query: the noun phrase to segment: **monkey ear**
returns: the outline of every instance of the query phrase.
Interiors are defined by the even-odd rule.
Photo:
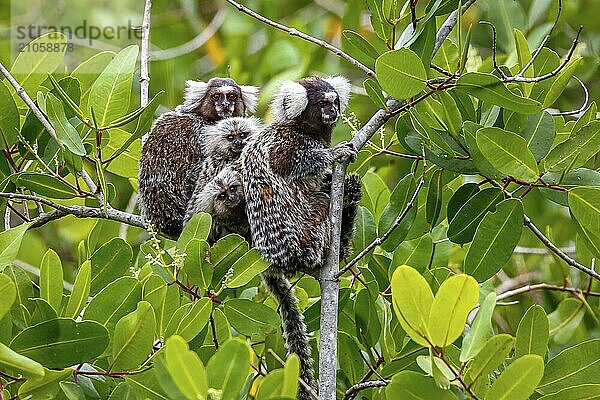
[[[307,90],[300,84],[293,81],[283,81],[280,86],[279,89],[275,95],[271,107],[276,121],[281,121],[292,120],[299,116],[306,108],[308,103]]]
[[[258,98],[259,88],[255,86],[246,86],[242,85],[240,88],[242,96],[242,101],[247,113],[252,114],[255,112],[257,103],[258,103]]]
[[[334,88],[338,95],[340,102],[340,112],[344,112],[348,104],[350,96],[351,90],[351,85],[348,79],[342,76],[331,76],[322,79],[330,84]]]
[[[183,104],[178,107],[178,111],[189,112],[193,112],[200,104],[206,93],[209,84],[201,81],[187,80],[186,85]]]

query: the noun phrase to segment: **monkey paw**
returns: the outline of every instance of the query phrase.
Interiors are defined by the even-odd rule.
[[[333,148],[333,158],[338,162],[342,163],[346,163],[355,162],[357,155],[357,151],[354,146],[353,142],[342,142]]]

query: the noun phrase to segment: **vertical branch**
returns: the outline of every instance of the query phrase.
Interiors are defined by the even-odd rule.
[[[141,50],[140,63],[141,64],[140,71],[140,88],[141,98],[140,102],[142,107],[147,106],[149,99],[149,81],[150,81],[148,64],[149,52],[150,19],[151,14],[152,0],[146,0],[145,3],[142,28]]]
[[[337,332],[339,287],[337,275],[339,268],[339,256],[343,200],[344,180],[346,165],[336,161],[333,168],[332,179],[330,212],[331,230],[331,243],[325,266],[321,269],[321,298],[319,372],[319,398],[323,400],[336,400]]]

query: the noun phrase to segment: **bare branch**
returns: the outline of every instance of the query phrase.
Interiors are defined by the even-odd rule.
[[[438,51],[444,41],[449,35],[456,24],[458,19],[458,13],[455,9],[448,17],[442,25],[438,32],[436,36],[436,40],[432,54],[432,58]],[[477,0],[468,0],[462,5],[461,12],[463,13]]]
[[[584,101],[582,106],[576,110],[568,111],[565,112],[555,111],[548,109],[547,110],[551,115],[556,116],[562,115],[563,116],[575,116],[579,115],[584,112],[584,110],[588,107],[589,101],[589,92],[584,82],[576,76],[572,76],[577,80],[581,86],[584,92]]]
[[[39,277],[40,275],[40,269],[21,260],[13,260],[13,264],[21,268],[30,273]],[[66,281],[62,282],[64,289],[70,292],[72,292],[73,288],[72,284]]]
[[[518,82],[533,83],[542,81],[553,77],[560,73],[571,59],[579,40],[579,38],[583,28],[583,26],[580,26],[576,36],[572,43],[571,47],[566,57],[557,68],[550,72],[546,74],[536,77],[528,78],[517,75],[511,77],[507,77],[502,80],[505,82]]]
[[[0,192],[0,197],[12,199],[20,199],[33,201],[41,203],[53,208],[55,210],[45,213],[41,213],[38,217],[31,219],[32,224],[30,228],[39,227],[49,222],[63,217],[67,215],[72,215],[78,218],[96,218],[107,219],[128,224],[129,225],[139,227],[145,229],[145,225],[140,216],[111,208],[108,208],[106,214],[102,208],[73,205],[67,206],[56,203],[41,197],[16,193],[6,193]]]
[[[64,150],[64,146],[57,136],[54,128],[49,122],[38,107],[35,104],[26,92],[14,78],[1,62],[0,64],[0,72],[5,76],[16,92],[23,100],[32,111],[42,124],[61,149]]]
[[[518,295],[534,291],[541,290],[550,290],[557,291],[568,292],[576,296],[586,295],[587,296],[600,297],[600,292],[590,292],[580,289],[572,287],[568,287],[560,286],[544,283],[539,283],[541,284],[526,285],[522,287],[504,292],[497,295],[497,300],[501,300],[509,298]]]
[[[225,0],[240,11],[268,25],[272,26],[289,34],[303,39],[324,48],[347,61],[351,64],[360,69],[371,78],[376,79],[376,73],[363,64],[340,49],[324,41],[297,30],[271,20],[256,12],[244,6],[233,0]]]
[[[148,60],[150,28],[150,24],[152,0],[146,0],[145,5],[143,19],[143,23],[141,29],[142,33],[140,63],[140,89],[141,101],[140,103],[142,107],[146,106],[148,104],[149,94],[149,83],[150,79],[149,75]]]
[[[350,387],[345,393],[344,399],[350,399],[353,395],[362,390],[371,388],[380,387],[384,387],[388,385],[390,381],[384,380],[386,381],[379,380],[375,381],[370,381],[358,383]]]

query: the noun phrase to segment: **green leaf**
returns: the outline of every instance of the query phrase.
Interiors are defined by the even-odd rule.
[[[462,128],[463,123],[461,114],[456,103],[454,99],[450,94],[445,91],[437,92],[437,96],[442,106],[443,117],[441,120],[446,129],[450,134],[455,139],[459,138]]]
[[[583,384],[564,389],[557,392],[540,397],[538,400],[582,400],[580,399],[598,400],[600,397],[600,384]]]
[[[207,289],[210,287],[214,269],[210,261],[210,246],[206,241],[202,241],[198,239],[193,239],[187,244],[185,252],[187,255],[184,261],[184,270],[191,283],[202,289]]]
[[[191,240],[195,238],[206,241],[211,230],[212,218],[209,214],[201,212],[193,216],[184,227],[182,233],[177,241],[176,245],[179,250],[184,251]]]
[[[108,242],[104,244],[93,253],[90,259],[91,262],[92,274],[90,294],[94,295],[116,279],[127,274],[133,258],[133,251],[130,245],[121,238],[114,238]]]
[[[371,79],[368,79],[363,82],[363,86],[368,96],[373,102],[375,105],[384,110],[387,109],[386,101],[382,93],[382,89],[377,82]]]
[[[285,397],[289,397],[291,399],[295,399],[297,395],[299,383],[300,365],[300,360],[297,354],[291,354],[286,361],[284,367],[283,385],[282,386],[281,395]]]
[[[496,369],[496,367],[502,363],[511,351],[515,341],[513,337],[507,334],[499,334],[489,339],[470,364],[465,374],[465,382],[470,385],[474,383],[482,377],[485,378]]]
[[[87,112],[88,108],[88,102],[89,94],[94,83],[100,74],[115,56],[115,53],[110,51],[104,51],[94,55],[76,67],[70,75],[75,78],[80,82],[81,96],[80,108]]]
[[[542,107],[547,108],[551,106],[560,96],[573,76],[577,68],[583,59],[582,57],[578,57],[570,60],[561,70],[556,78],[552,83],[544,99]]]
[[[46,100],[46,105],[48,118],[53,127],[60,142],[75,155],[84,156],[86,155],[86,151],[78,132],[70,123],[66,117],[62,102],[56,97],[52,93],[48,93]]]
[[[538,162],[549,152],[552,144],[556,135],[554,125],[554,121],[551,115],[546,110],[538,114],[528,116],[527,125],[524,130],[520,135],[526,140],[527,146]]]
[[[101,325],[92,321],[75,322],[74,320],[66,318],[58,318],[40,323],[24,330],[14,337],[10,345],[13,350],[42,364],[48,368],[64,368],[82,363],[91,361],[102,354],[108,345],[109,339],[107,330]]]
[[[63,273],[62,264],[58,254],[51,249],[49,249],[45,254],[41,262],[39,283],[40,287],[40,294],[41,298],[46,300],[57,312],[60,311],[63,293]]]
[[[144,361],[152,351],[155,328],[155,316],[151,304],[145,301],[140,301],[135,311],[121,318],[116,324],[115,329],[112,347],[112,355],[109,370],[116,371],[123,371],[136,368]]]
[[[403,264],[394,271],[391,282],[392,298],[394,310],[402,327],[411,338],[417,343],[424,346],[429,347],[429,342],[424,339],[432,337],[428,329],[428,323],[430,311],[434,300],[433,294],[426,280],[414,269]]]
[[[539,176],[539,172],[535,157],[528,148],[526,140],[517,134],[494,127],[487,127],[477,131],[476,136],[477,146],[486,159],[499,171],[527,183],[535,182]]]
[[[519,71],[521,71],[530,61],[532,57],[527,40],[523,34],[519,29],[514,29],[514,37],[517,53]],[[523,93],[528,96],[530,95],[533,84],[529,83],[522,82],[520,85]],[[523,72],[523,77],[531,78],[535,76],[533,65]]]
[[[365,55],[374,60],[378,58],[379,54],[373,45],[359,34],[351,30],[343,30],[342,34],[345,39],[355,48],[361,52]]]
[[[264,304],[259,304],[247,299],[230,299],[225,302],[223,310],[228,320],[236,331],[247,336],[260,332],[265,333],[269,333],[275,331],[280,326],[280,319],[276,312]]]
[[[463,125],[463,130],[464,140],[470,156],[475,166],[480,174],[486,177],[499,180],[505,176],[498,171],[483,155],[477,145],[476,138],[476,132],[483,126],[470,121],[466,121]]]
[[[207,364],[208,381],[211,387],[217,389],[222,389],[222,399],[231,399],[238,398],[238,395],[249,373],[250,365],[250,349],[247,343],[238,339],[233,339],[226,342],[219,350],[216,354],[211,357]]]
[[[473,182],[467,183],[459,187],[451,197],[448,202],[447,209],[447,218],[449,222],[453,220],[457,213],[464,204],[472,197],[480,191],[479,185]]]
[[[58,51],[23,51],[19,53],[10,71],[15,80],[23,87],[29,96],[35,98],[40,85],[47,79],[48,74],[52,73],[58,68],[62,61],[67,48],[67,37],[63,34],[59,32],[53,32],[42,35],[29,43],[29,48],[32,49],[58,48]],[[17,101],[20,107],[25,103],[19,98]]]
[[[544,394],[554,393],[560,390],[573,387],[584,384],[600,384],[600,360],[598,356],[600,353],[600,339],[593,339],[578,344],[562,351],[548,362],[546,366],[544,375],[538,387],[538,391]]]
[[[20,386],[18,392],[19,398],[44,399],[56,399],[60,389],[59,382],[67,380],[72,375],[73,371],[70,367],[60,371],[55,371],[44,368],[44,376],[29,379]]]
[[[377,344],[381,331],[381,323],[378,317],[376,305],[368,290],[361,290],[356,296],[354,303],[354,314],[356,323],[356,327],[359,340],[368,347],[372,347]]]
[[[395,249],[392,265],[407,265],[415,269],[420,272],[424,271],[428,267],[433,251],[433,242],[430,235],[425,235],[421,237],[413,240],[403,242]],[[389,268],[389,273],[390,279],[395,269]]]
[[[0,273],[0,296],[3,300],[0,303],[0,319],[1,321],[11,308],[17,296],[17,289],[15,283],[6,275]]]
[[[392,96],[398,99],[407,99],[417,94],[426,88],[426,84],[427,76],[421,59],[411,50],[407,48],[389,51],[380,56],[377,60],[375,66],[378,81],[383,89]]]
[[[119,117],[125,114],[129,108],[133,75],[138,54],[139,49],[137,45],[133,45],[124,49],[116,55],[114,59],[110,62],[94,83],[90,92],[90,108],[94,110],[98,127],[105,127]]]
[[[520,357],[527,354],[535,354],[544,357],[547,351],[547,347],[549,335],[549,328],[548,319],[544,310],[540,305],[533,305],[526,312],[521,319],[518,326],[516,337],[515,356]]]
[[[548,315],[549,329],[549,333],[553,338],[554,342],[561,344],[567,343],[571,338],[580,325],[585,313],[585,305],[580,300],[573,298],[567,298],[562,300],[555,311]]]
[[[544,363],[543,358],[537,355],[529,354],[521,357],[508,366],[492,385],[486,395],[485,400],[527,400],[534,391],[537,385],[540,381],[544,373]]]
[[[132,277],[123,276],[112,282],[105,287],[96,295],[95,295],[86,308],[83,317],[86,320],[92,320],[100,323],[108,329],[110,333],[114,332],[116,323],[123,317],[136,309],[138,303],[141,299],[142,289],[138,280]]]
[[[20,129],[20,118],[16,103],[13,98],[9,89],[3,81],[0,81],[0,134],[2,137],[2,149],[6,146],[10,147],[18,142],[18,133]]]
[[[69,382],[63,381],[58,383],[68,400],[84,400],[86,399],[84,391],[82,387],[78,384],[74,382]]]
[[[152,369],[138,374],[125,376],[125,381],[130,388],[132,393],[131,397],[135,399],[166,400],[175,400],[166,395],[162,389],[157,379],[156,373]],[[121,397],[118,397],[114,400],[121,400]]]
[[[355,221],[355,229],[353,237],[353,246],[357,249],[363,249],[377,237],[376,227],[372,213],[365,207],[359,205]],[[365,257],[365,262],[370,259],[371,255],[370,254]]]
[[[462,334],[468,314],[477,305],[479,296],[479,287],[476,280],[467,275],[461,274],[452,276],[443,282],[436,294],[429,315],[428,329],[431,334],[430,340],[433,344],[444,348],[455,341]]]
[[[167,368],[170,375],[177,387],[186,398],[191,400],[207,398],[208,385],[207,376],[207,372],[205,368],[197,354],[189,349],[185,340],[178,336],[170,336],[166,342],[165,349]]]
[[[512,111],[525,114],[535,114],[541,111],[541,104],[534,100],[516,95],[512,92],[494,75],[474,72],[470,72],[461,76],[456,83],[457,89],[465,92],[479,99]]]
[[[432,228],[436,226],[440,214],[442,202],[442,197],[443,189],[442,180],[443,170],[439,169],[432,174],[429,182],[429,186],[427,194],[426,209],[426,216],[427,222]]]
[[[378,232],[380,236],[389,230],[403,211],[414,194],[416,189],[416,185],[412,174],[408,174],[398,182],[387,203],[379,221]],[[384,242],[381,246],[387,251],[392,251],[405,239],[416,216],[417,209],[416,205],[408,212],[400,224]]]
[[[497,273],[510,258],[520,239],[523,223],[523,206],[520,200],[514,199],[507,199],[498,204],[494,213],[487,214],[479,225],[471,246],[466,253],[464,264],[464,271],[481,282],[486,280]]]
[[[212,310],[212,301],[208,298],[202,298],[191,305],[181,320],[176,330],[176,334],[178,335],[188,342],[195,338],[208,323]]]
[[[249,250],[248,244],[243,237],[235,234],[231,234],[220,239],[211,247],[211,261],[214,267],[213,273],[212,284],[213,287],[217,287],[221,285],[221,281],[227,272],[238,259]]]
[[[391,381],[385,389],[385,392],[388,399],[417,400],[431,399],[442,400],[453,400],[458,399],[451,391],[440,389],[432,378],[413,371],[402,371],[392,377]]]
[[[81,266],[78,272],[74,283],[72,292],[65,310],[61,315],[72,318],[76,318],[80,313],[87,301],[90,293],[91,265],[89,261],[85,261]]]
[[[47,75],[54,88],[53,92],[59,97],[63,104],[68,106],[71,115],[75,114],[80,120],[84,121],[85,117],[82,112],[78,105],[69,95],[52,75]],[[77,80],[73,78],[68,77],[64,79],[70,79],[78,84]],[[77,92],[80,92],[79,86],[77,86]]]
[[[172,315],[180,306],[179,293],[179,289],[174,285],[167,285],[163,279],[156,274],[152,274],[145,282],[143,288],[143,299],[151,304],[155,312],[156,328],[157,336],[163,336]]]
[[[569,207],[580,225],[587,230],[594,233],[600,233],[600,188],[596,187],[587,187],[583,186],[574,188],[569,191],[568,198]]]
[[[492,290],[485,298],[479,308],[476,316],[469,330],[465,336],[462,345],[460,356],[460,361],[465,362],[475,357],[484,346],[487,339],[492,328],[492,318],[494,309],[496,305],[496,294]]]
[[[18,175],[17,184],[19,186],[23,186],[39,195],[42,195],[46,197],[57,199],[69,199],[77,197],[78,195],[77,191],[65,183],[52,176],[38,173],[29,172],[25,172]]]
[[[240,287],[245,285],[269,267],[270,263],[264,259],[259,251],[253,248],[234,263],[232,267],[233,273],[230,279],[229,278],[226,282],[227,287],[232,288]]]
[[[576,132],[572,133],[568,140],[561,143],[552,149],[544,161],[545,169],[549,171],[564,171],[574,169],[582,166],[593,156],[597,153],[600,146],[600,121],[593,121]]]
[[[370,12],[370,18],[371,24],[374,30],[378,37],[385,41],[390,37],[391,31],[391,27],[387,21],[385,13],[382,6],[383,6],[382,2],[378,0],[366,0],[368,8]]]
[[[14,282],[16,289],[16,299],[11,309],[11,315],[14,325],[20,329],[23,329],[29,325],[34,305],[30,299],[34,296],[32,284],[30,278],[24,270],[18,267],[11,265],[4,270],[4,274],[10,278]]]
[[[496,206],[504,197],[502,191],[496,188],[486,188],[469,198],[458,210],[450,222],[447,234],[448,238],[453,242],[459,244],[469,243],[473,238],[476,232],[477,227],[486,214],[490,211],[494,210]]]
[[[40,377],[44,376],[44,370],[41,364],[12,350],[4,344],[0,343],[0,366],[4,370],[14,371],[14,372],[21,374],[28,378]]]
[[[427,73],[428,77],[431,77],[430,73],[431,69],[430,65],[431,63],[431,57],[435,43],[435,39],[437,31],[436,26],[435,17],[425,23],[421,33],[410,47],[419,57],[421,59]]]
[[[29,222],[10,229],[0,232],[0,272],[2,272],[6,266],[10,265],[14,260],[16,258],[20,248],[23,237],[30,225]]]

